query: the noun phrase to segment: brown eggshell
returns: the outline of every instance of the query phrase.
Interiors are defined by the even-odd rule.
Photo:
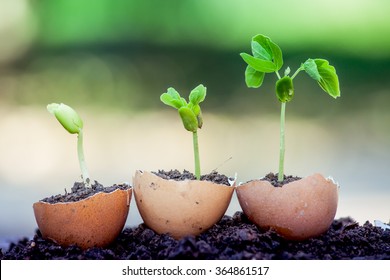
[[[34,213],[39,228],[44,238],[52,240],[63,246],[68,246],[74,243],[84,249],[92,247],[105,247],[115,240],[122,230],[127,218],[132,193],[132,189],[122,190],[118,189],[110,193],[101,192],[82,200],[76,202],[58,203],[52,204],[40,201],[33,204]]]
[[[137,171],[133,179],[135,200],[141,216],[145,224],[159,234],[168,234],[174,238],[178,239],[188,235],[197,235],[205,231],[219,221],[227,210],[234,191],[234,187],[213,183],[208,181],[188,180],[182,181],[166,180],[152,173],[143,171]]]
[[[242,209],[251,221],[261,228],[272,228],[278,233],[286,239],[301,240],[320,235],[328,229],[333,221],[336,213],[338,200],[338,187],[331,179],[325,179],[321,174],[315,174],[287,184],[282,187],[274,187],[267,181],[257,180],[241,185],[236,188],[237,196]]]

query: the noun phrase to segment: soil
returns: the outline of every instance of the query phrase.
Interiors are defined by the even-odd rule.
[[[278,173],[274,174],[275,173],[268,173],[265,177],[260,180],[263,180],[268,181],[275,187],[281,187],[286,184],[288,183],[302,179],[302,177],[293,176],[289,175],[284,175],[284,177],[283,181],[278,182]]]
[[[104,192],[109,193],[118,189],[125,190],[132,187],[126,184],[122,184],[105,187],[101,184],[96,181],[89,187],[87,187],[84,182],[75,182],[69,193],[65,188],[65,194],[60,194],[42,199],[41,201],[54,204],[54,203],[65,202],[75,202],[86,198],[100,192]]]
[[[164,179],[170,179],[178,181],[189,180],[196,180],[195,175],[185,169],[183,172],[181,172],[177,170],[172,170],[168,171],[160,170],[157,172],[151,172],[158,176]],[[215,171],[212,172],[201,176],[200,180],[205,181],[211,181],[217,184],[222,184],[230,186],[230,185],[229,181],[233,181],[234,179],[233,178],[229,178],[226,176]]]
[[[342,259],[375,260],[390,259],[390,230],[384,230],[367,222],[361,226],[349,217],[335,220],[327,232],[318,237],[303,241],[289,241],[282,238],[272,230],[262,231],[250,222],[242,212],[237,212],[232,217],[224,216],[221,221],[204,233],[197,237],[189,236],[176,240],[166,235],[158,235],[143,224],[132,228],[125,228],[115,242],[106,248],[93,248],[83,251],[75,246],[63,248],[55,243],[42,239],[39,230],[32,240],[23,239],[16,243],[10,245],[9,250],[5,252],[0,252],[0,259],[37,259],[41,260],[50,259],[118,259],[122,260],[133,259],[151,260],[156,259],[221,259],[225,260],[254,259],[280,260],[293,259],[327,260]]]
[[[361,226],[350,217],[334,220],[329,230],[320,236],[303,241],[293,241],[285,240],[272,230],[266,230],[260,229],[250,222],[242,212],[237,212],[231,217],[226,215],[215,226],[198,236],[186,236],[178,241],[165,234],[161,235],[157,234],[143,224],[130,228],[125,228],[115,241],[108,248],[91,248],[84,251],[75,245],[64,248],[53,242],[42,238],[41,234],[38,229],[33,239],[24,238],[15,243],[10,244],[9,249],[4,252],[0,249],[0,260],[15,259],[19,260],[32,259],[44,260],[53,259],[89,259],[94,260],[117,259],[121,260],[134,259],[148,260],[159,259],[220,259],[225,260],[254,259],[279,260],[293,259],[298,260],[308,259],[314,260],[353,259],[373,260],[390,259],[390,230],[377,227],[368,222]],[[162,177],[179,180],[186,179],[194,179],[193,175],[187,171],[181,173],[176,170],[166,172],[160,171],[154,173]],[[229,178],[214,172],[201,178],[205,180],[212,180],[229,185]],[[86,189],[76,183],[72,189],[73,199],[79,191],[83,193]],[[275,181],[276,174],[269,174],[263,179]],[[67,196],[67,193],[47,199],[54,201],[61,197]],[[288,181],[300,179],[297,177],[285,176]],[[101,188],[99,184],[95,182],[93,189]],[[130,187],[123,184],[121,187]]]

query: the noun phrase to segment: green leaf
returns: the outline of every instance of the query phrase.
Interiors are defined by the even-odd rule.
[[[169,87],[167,91],[167,92],[173,99],[177,99],[176,100],[181,98],[180,95],[174,88],[170,87]]]
[[[272,57],[271,53],[266,50],[266,49],[262,47],[260,43],[254,40],[252,40],[251,44],[253,56],[257,58],[259,58],[265,60],[272,61]]]
[[[317,66],[318,72],[321,78],[318,82],[321,88],[331,96],[334,98],[336,98],[340,96],[339,80],[334,67],[330,65],[328,61],[323,59],[314,59],[315,62]]]
[[[80,117],[74,109],[69,106],[62,103],[61,104],[53,103],[48,105],[47,106],[47,110],[54,115],[63,127],[71,134],[80,133],[83,127],[83,123]]]
[[[312,59],[308,59],[303,65],[303,67],[306,73],[312,78],[317,81],[320,81],[321,77],[319,72],[318,71],[317,65],[315,61]]]
[[[269,39],[269,42],[273,57],[273,61],[276,66],[276,71],[278,71],[283,65],[283,59],[282,52],[279,46],[277,45]]]
[[[171,106],[178,109],[179,108],[181,107],[179,106],[180,107],[176,107],[180,104],[177,103],[177,100],[173,99],[173,97],[167,93],[164,93],[160,96],[160,100],[165,104],[169,106]]]
[[[246,53],[240,53],[240,55],[243,59],[251,68],[247,67],[245,75],[246,79],[246,83],[248,87],[258,87],[261,85],[264,78],[264,73],[271,73],[277,71],[282,67],[283,63],[282,53],[280,48],[269,38],[263,35],[259,34],[252,38],[251,45],[253,56]],[[256,71],[260,73],[256,73]]]
[[[282,67],[283,63],[282,52],[279,46],[272,41],[269,37],[259,34],[252,38],[252,51],[254,56],[261,54],[264,57],[260,57],[260,58],[273,62],[275,65],[275,71],[277,71]]]
[[[261,72],[270,73],[271,73],[277,70],[276,67],[276,66],[273,62],[254,57],[248,54],[244,53],[240,53],[240,55],[246,63],[257,71]]]
[[[198,127],[198,122],[197,118],[194,113],[190,108],[186,107],[183,107],[178,110],[184,126],[186,130],[193,132],[196,132]]]
[[[206,94],[206,90],[208,89],[201,84],[197,86],[197,87],[192,90],[189,96],[189,100],[192,104],[196,105],[200,103],[205,100]]]
[[[183,106],[187,105],[187,103],[184,98],[181,98],[178,92],[173,88],[168,88],[167,93],[163,93],[160,97],[160,100],[165,104],[169,106],[173,107],[177,109],[181,108]]]
[[[191,103],[189,103],[188,105],[188,109],[189,107],[193,112],[195,115],[196,116],[199,114],[201,109],[200,108],[199,104],[195,104],[195,105]]]
[[[269,37],[265,36],[261,34],[258,34],[252,37],[252,42],[257,42],[269,55],[269,56],[268,60],[272,60],[272,51],[270,47],[269,41],[270,41]],[[253,48],[253,45],[252,46]]]
[[[245,72],[245,80],[247,87],[252,88],[257,88],[261,86],[263,82],[265,74],[264,72],[260,72],[255,70],[255,69],[248,65]]]
[[[279,101],[284,103],[285,102],[291,101],[294,96],[294,91],[293,82],[290,76],[284,76],[283,78],[279,79],[276,83],[276,95]]]

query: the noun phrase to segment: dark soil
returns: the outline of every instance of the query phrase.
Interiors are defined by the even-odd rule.
[[[0,259],[40,259],[117,259],[121,260],[134,259],[148,260],[157,259],[252,259],[282,260],[291,259],[329,260],[334,259],[385,259],[390,260],[390,230],[384,230],[367,222],[361,226],[349,217],[334,220],[329,230],[320,236],[303,241],[287,241],[271,230],[263,230],[258,228],[248,220],[242,212],[236,212],[233,217],[225,216],[209,230],[196,237],[189,236],[176,240],[167,235],[159,235],[141,223],[138,227],[125,228],[114,243],[106,248],[92,248],[84,251],[76,246],[62,247],[52,241],[44,240],[38,229],[32,240],[25,238],[16,243],[12,243],[6,252],[0,251]],[[176,170],[170,171],[159,171],[154,173],[164,178],[179,180],[196,178],[188,171],[181,173]],[[208,175],[202,176],[202,180],[209,180],[219,183],[229,185],[229,177],[213,172]],[[91,192],[77,184],[72,188],[73,198],[78,193]],[[263,179],[273,182],[277,181],[277,176],[271,173]],[[66,192],[66,195],[59,195],[46,200],[59,201],[70,194]],[[300,179],[299,177],[287,176],[285,183]],[[101,191],[102,186],[95,182],[93,189]],[[130,187],[125,184],[117,187]]]
[[[286,184],[288,183],[302,179],[302,177],[293,176],[289,175],[284,175],[284,177],[283,181],[279,182],[278,179],[278,174],[270,173],[260,180],[268,181],[275,187],[281,187]]]
[[[304,241],[289,241],[282,238],[272,230],[264,231],[260,230],[247,219],[242,212],[238,212],[232,217],[224,216],[220,222],[204,233],[197,237],[189,236],[176,240],[166,235],[158,235],[142,224],[137,227],[124,229],[116,241],[107,248],[93,248],[83,251],[74,245],[64,248],[52,242],[42,239],[38,230],[32,240],[24,239],[15,244],[11,244],[8,252],[0,252],[0,259],[118,259],[122,260],[131,259],[140,259],[144,260],[159,259],[263,259],[271,260],[290,259],[330,260],[335,259],[362,259],[369,260],[390,259],[390,230],[384,230],[374,226],[368,222],[361,226],[350,218],[343,218],[334,221],[328,231],[321,236]]]
[[[113,185],[109,187],[105,187],[96,181],[90,186],[92,187],[88,187],[82,182],[75,182],[69,193],[65,188],[65,194],[60,194],[42,199],[41,201],[50,203],[69,202],[73,202],[81,200],[100,192],[104,192],[108,193],[117,190],[115,189],[120,189],[125,190],[132,187],[126,184]]]
[[[101,184],[94,180],[94,183],[89,187],[86,186],[84,182],[75,182],[69,193],[65,187],[65,193],[52,196],[45,198],[40,201],[51,203],[68,202],[73,202],[81,200],[93,195],[99,192],[104,192],[108,193],[113,191],[117,189],[122,189],[122,190],[130,188],[130,186],[125,184],[114,185],[109,187],[105,187]],[[196,180],[195,175],[185,169],[183,172],[176,170],[165,171],[160,169],[158,172],[152,172],[164,179],[171,179],[179,181],[184,180]],[[234,179],[218,173],[214,171],[212,172],[201,176],[201,180],[211,181],[218,184],[222,184],[230,186],[229,181],[233,181]],[[292,181],[299,180],[301,177],[285,176],[284,182],[277,182],[277,174],[269,173],[263,179],[271,182],[275,186],[280,186],[287,183]]]
[[[177,170],[163,171],[165,170],[160,170],[157,172],[151,172],[158,176],[164,179],[170,179],[178,181],[189,180],[196,180],[195,175],[185,169],[183,172],[181,172]],[[203,181],[211,181],[217,184],[224,184],[230,186],[230,185],[229,181],[233,181],[235,179],[229,178],[226,176],[213,171],[213,172],[201,176],[200,180]]]

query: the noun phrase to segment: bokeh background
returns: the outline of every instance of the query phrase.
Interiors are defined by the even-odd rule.
[[[279,105],[274,94],[275,75],[268,74],[261,89],[247,89],[244,80],[245,64],[239,56],[240,51],[250,52],[250,38],[259,33],[269,36],[283,49],[285,63],[283,69],[289,65],[293,72],[308,58],[326,58],[336,67],[341,86],[341,98],[333,100],[302,72],[295,80],[295,98],[287,107],[285,171],[289,174],[303,176],[317,172],[333,177],[340,185],[340,197],[337,217],[350,216],[359,222],[379,220],[387,223],[390,218],[390,190],[388,176],[390,169],[390,16],[390,2],[386,0],[329,0],[323,1],[301,0],[244,0],[122,1],[100,0],[88,1],[66,0],[0,0],[0,243],[3,248],[11,241],[33,236],[36,226],[31,204],[42,198],[69,190],[80,175],[76,149],[76,136],[68,134],[46,110],[47,103],[62,102],[75,108],[84,120],[85,154],[91,177],[106,185],[131,181],[135,170],[180,169],[193,170],[192,137],[183,127],[176,111],[159,102],[159,96],[171,85],[185,96],[198,84],[203,83],[208,89],[206,100],[203,104],[204,126],[199,133],[201,164],[203,174],[215,170],[243,181],[261,177],[270,172],[277,172],[279,136]],[[127,226],[137,225],[142,222],[133,199]],[[240,209],[235,196],[226,214],[232,214]]]

